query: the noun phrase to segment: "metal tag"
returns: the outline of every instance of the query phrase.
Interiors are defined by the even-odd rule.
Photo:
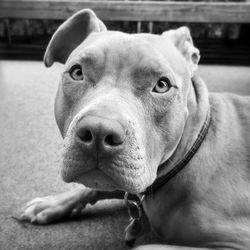
[[[124,197],[125,203],[128,208],[128,212],[130,219],[129,218],[129,223],[125,230],[125,239],[126,243],[128,246],[132,246],[135,242],[136,238],[141,234],[142,230],[142,225],[141,221],[142,213],[142,203],[145,197],[144,195],[140,198],[133,196],[133,198],[128,198],[129,194],[127,193],[126,192]]]

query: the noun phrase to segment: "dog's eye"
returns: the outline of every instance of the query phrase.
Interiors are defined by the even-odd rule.
[[[160,93],[164,93],[168,91],[170,89],[171,85],[171,84],[168,78],[164,77],[163,77],[159,79],[153,89],[153,92]]]
[[[70,69],[69,73],[72,79],[78,81],[84,80],[83,79],[83,75],[82,70],[80,65],[75,65]]]

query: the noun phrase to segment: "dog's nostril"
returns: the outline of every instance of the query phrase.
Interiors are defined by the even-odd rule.
[[[91,132],[89,131],[91,130],[83,130],[85,131],[81,131],[80,135],[79,133],[78,135],[80,139],[84,142],[88,142],[87,143],[92,141],[93,137]]]
[[[117,146],[121,144],[122,144],[123,141],[121,137],[120,139],[120,137],[115,135],[110,134],[106,136],[104,140],[105,143],[110,146]]]

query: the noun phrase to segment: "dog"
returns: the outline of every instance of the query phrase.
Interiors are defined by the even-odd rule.
[[[209,93],[203,81],[195,73],[200,58],[199,51],[194,45],[188,27],[182,27],[167,31],[160,35],[146,34],[129,34],[116,31],[108,31],[104,24],[92,10],[86,9],[78,12],[63,23],[54,34],[47,48],[44,58],[45,65],[49,67],[55,62],[66,64],[55,99],[55,115],[57,124],[64,140],[64,148],[61,174],[64,182],[75,182],[83,184],[79,189],[58,195],[35,199],[27,203],[20,217],[33,223],[46,224],[75,212],[79,212],[88,204],[93,204],[102,199],[121,198],[126,193],[126,201],[132,214],[132,206],[146,216],[132,215],[132,221],[127,230],[127,240],[133,239],[133,228],[137,222],[144,227],[140,217],[145,217],[153,231],[163,239],[166,245],[140,245],[138,249],[160,249],[173,250],[191,249],[250,250],[250,98],[229,94]],[[137,197],[136,201],[127,197],[131,195]]]

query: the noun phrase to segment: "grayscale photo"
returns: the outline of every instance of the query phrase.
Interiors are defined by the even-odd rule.
[[[0,242],[0,250],[197,250],[250,250],[250,0],[210,0],[198,1],[180,0],[146,0],[0,0]]]

